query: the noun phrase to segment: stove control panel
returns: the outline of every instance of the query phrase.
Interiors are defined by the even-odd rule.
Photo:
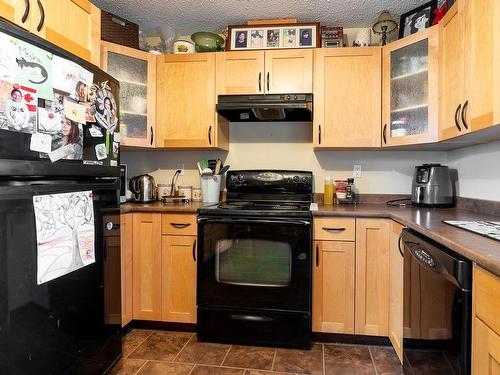
[[[282,193],[291,192],[312,193],[312,187],[313,179],[312,172],[301,171],[271,170],[243,170],[239,171],[228,171],[226,179],[226,187],[229,192],[248,191],[271,192],[278,192]]]

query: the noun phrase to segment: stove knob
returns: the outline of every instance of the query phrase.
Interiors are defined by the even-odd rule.
[[[287,95],[287,100],[291,100],[291,96],[289,95]]]
[[[245,178],[244,175],[240,174],[237,178],[239,182],[243,182]]]
[[[300,181],[300,180],[299,176],[295,176],[294,175],[293,180],[295,183],[299,183]]]
[[[237,177],[235,175],[231,175],[230,177],[230,181],[234,183],[235,181],[236,183]]]
[[[309,178],[305,176],[303,177],[302,178],[302,182],[305,184],[309,182]]]

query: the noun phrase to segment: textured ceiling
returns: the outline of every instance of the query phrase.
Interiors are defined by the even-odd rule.
[[[249,19],[287,18],[291,17],[298,18],[300,22],[320,22],[325,25],[349,27],[366,27],[372,25],[382,10],[389,10],[397,20],[401,14],[429,1],[426,0],[258,0],[92,0],[95,4],[107,11],[139,24],[141,29],[148,30],[158,27],[162,28],[169,27],[179,34],[190,34],[197,31],[218,31],[230,24],[239,24],[244,23]]]

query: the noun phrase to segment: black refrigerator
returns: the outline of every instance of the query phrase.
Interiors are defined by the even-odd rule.
[[[106,316],[106,286],[105,277],[107,256],[105,242],[110,230],[119,242],[119,141],[119,85],[117,81],[95,66],[11,24],[0,20],[0,374],[105,374],[121,356],[120,322]]]

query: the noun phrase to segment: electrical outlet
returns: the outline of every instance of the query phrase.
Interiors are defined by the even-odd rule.
[[[353,165],[353,177],[356,178],[361,178],[362,176],[362,172],[361,165]]]
[[[176,169],[179,170],[181,170],[180,175],[181,176],[185,175],[184,174],[184,165],[183,163],[179,163],[176,165]]]

